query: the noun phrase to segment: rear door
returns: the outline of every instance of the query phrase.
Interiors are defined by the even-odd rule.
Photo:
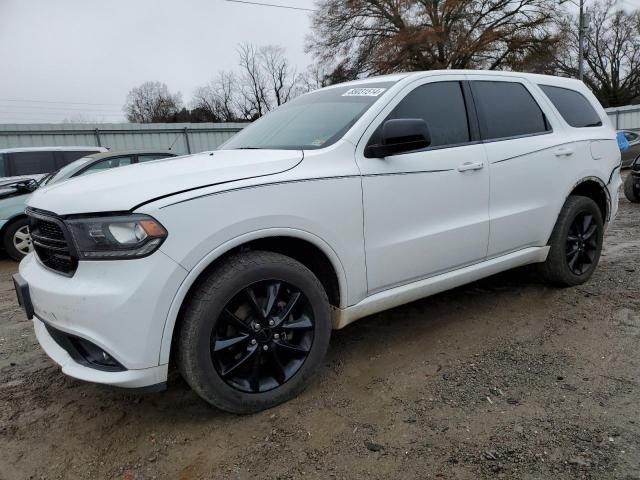
[[[481,134],[485,147],[491,173],[490,202],[491,230],[487,257],[494,257],[528,247],[545,245],[558,213],[558,202],[566,193],[564,172],[571,168],[570,163],[575,160],[574,149],[569,138],[541,92],[523,79],[484,76],[480,79],[470,75],[473,94],[478,114]]]
[[[465,86],[463,75],[447,75],[428,78],[410,85],[389,104],[367,130],[357,148],[356,159],[362,175],[365,243],[368,289],[372,293],[481,261],[486,257],[489,230],[488,204],[489,200],[489,177],[484,148],[478,140],[477,124],[469,101],[470,92]],[[364,149],[369,142],[375,143],[384,120],[397,118],[423,118],[430,129],[432,140],[431,146],[422,150],[382,158],[365,158]]]

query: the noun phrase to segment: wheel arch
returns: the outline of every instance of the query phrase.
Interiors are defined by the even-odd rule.
[[[609,221],[611,209],[611,197],[606,185],[600,178],[593,176],[583,178],[573,186],[567,197],[575,195],[583,196],[592,199],[597,205],[602,215],[603,222],[605,223]]]
[[[159,357],[159,364],[169,363],[172,352],[175,334],[179,327],[183,307],[191,292],[197,285],[198,281],[229,255],[247,249],[272,251],[286,255],[299,261],[312,271],[319,279],[326,291],[332,306],[338,309],[347,298],[347,281],[343,264],[335,251],[320,237],[305,231],[286,228],[254,231],[235,238],[216,248],[199,261],[187,275],[175,295],[165,321]]]

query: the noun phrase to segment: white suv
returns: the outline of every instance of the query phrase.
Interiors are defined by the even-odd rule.
[[[464,71],[435,71],[379,77],[328,87],[295,99],[246,128],[216,151],[119,168],[37,190],[28,202],[35,251],[23,260],[15,280],[20,301],[33,321],[39,343],[70,377],[125,387],[163,387],[172,364],[204,400],[231,412],[251,412],[270,407],[300,393],[324,360],[332,328],[341,328],[359,318],[518,266],[539,262],[545,279],[563,287],[588,281],[600,258],[604,228],[617,212],[620,158],[615,134],[597,100],[582,83],[570,79],[515,73]]]

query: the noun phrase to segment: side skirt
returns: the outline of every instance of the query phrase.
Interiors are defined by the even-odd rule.
[[[339,329],[361,318],[435,294],[472,282],[491,275],[517,267],[533,263],[544,262],[549,252],[549,246],[543,247],[530,247],[497,257],[469,266],[380,292],[366,298],[357,304],[343,309],[334,309],[333,324],[333,329]]]

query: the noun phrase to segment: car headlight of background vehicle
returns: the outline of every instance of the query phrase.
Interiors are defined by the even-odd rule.
[[[167,231],[158,221],[147,215],[135,214],[131,215],[69,219],[65,222],[68,226],[75,243],[80,259],[127,259],[140,258],[151,254],[159,247],[167,236]]]

